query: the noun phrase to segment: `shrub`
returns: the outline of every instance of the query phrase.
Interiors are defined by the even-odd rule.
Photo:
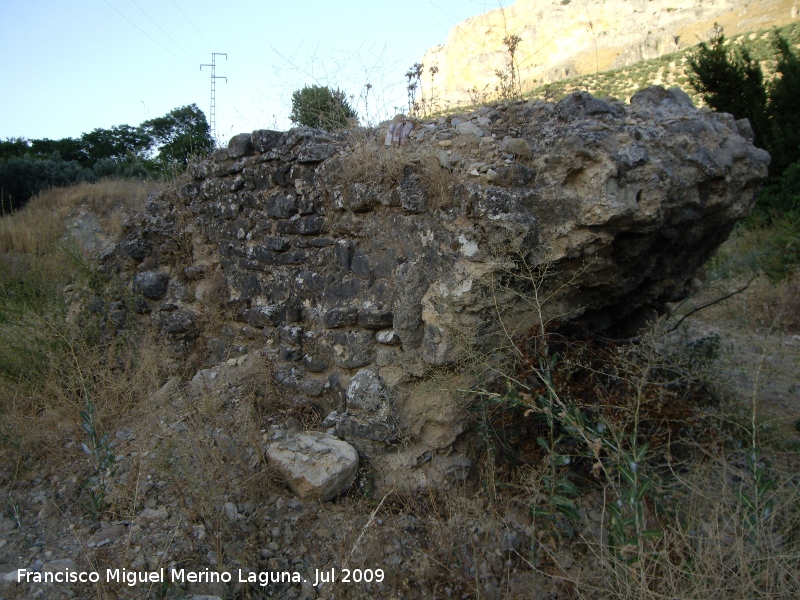
[[[778,75],[771,82],[768,87],[769,99],[768,114],[771,126],[769,150],[772,156],[771,170],[776,174],[783,173],[793,162],[797,173],[797,162],[800,158],[800,112],[798,108],[798,98],[800,98],[800,58],[792,49],[787,41],[777,34],[773,42],[777,57],[777,63],[775,71]],[[800,191],[796,186],[795,190]]]
[[[343,128],[357,121],[357,114],[348,102],[345,93],[338,89],[332,90],[326,86],[313,85],[305,87],[294,92],[292,96],[292,111],[289,118],[294,123],[310,127],[331,130]]]
[[[776,60],[775,77],[767,84],[758,61],[752,58],[749,49],[742,45],[728,50],[724,36],[719,29],[717,36],[708,44],[703,43],[688,58],[690,84],[713,110],[731,113],[737,118],[748,118],[755,134],[755,144],[768,150],[773,158],[770,168],[770,175],[778,176],[800,157],[800,117],[797,110],[796,99],[800,93],[800,60],[786,40],[776,33],[772,42],[773,56]]]
[[[0,160],[0,213],[11,212],[23,206],[33,196],[51,187],[61,187],[84,181],[94,181],[97,177],[91,169],[84,169],[75,161],[64,161],[56,153],[52,158],[44,160],[33,159],[29,156],[19,157],[12,157],[7,160]]]
[[[760,217],[766,216],[768,218],[776,214],[792,214],[800,219],[800,161],[796,161],[784,170],[781,176],[771,183],[762,191],[757,200],[757,208],[755,216]]]

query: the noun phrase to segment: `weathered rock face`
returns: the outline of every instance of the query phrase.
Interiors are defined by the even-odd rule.
[[[346,132],[337,136],[307,129],[238,135],[227,149],[192,167],[190,179],[150,200],[146,213],[118,246],[118,265],[129,270],[138,310],[186,351],[193,349],[211,363],[254,350],[274,365],[275,379],[296,402],[313,402],[329,415],[324,424],[370,459],[379,483],[422,485],[464,477],[465,467],[457,442],[465,426],[465,390],[474,384],[452,370],[468,348],[489,353],[499,318],[508,330],[524,331],[539,320],[576,321],[599,328],[625,324],[641,312],[685,296],[694,273],[749,210],[766,173],[769,156],[751,145],[749,126],[726,115],[697,111],[683,92],[653,87],[636,95],[629,106],[576,93],[557,104],[519,103],[483,107],[470,115],[417,124],[406,147],[384,147],[384,132]],[[540,281],[539,296],[550,300],[538,307],[523,297],[525,274],[546,265],[551,276]]]
[[[513,34],[520,37],[514,54],[523,90],[562,79],[621,67],[674,52],[710,38],[717,22],[729,35],[787,24],[797,19],[796,1],[790,0],[595,0],[591,2],[539,0],[517,0],[508,7],[489,11],[460,23],[450,31],[446,43],[429,49],[421,60],[424,65],[422,92],[425,100],[440,106],[472,102],[483,94],[493,97],[500,82],[496,72],[510,73],[510,57],[504,39]],[[438,69],[431,77],[431,67]]]

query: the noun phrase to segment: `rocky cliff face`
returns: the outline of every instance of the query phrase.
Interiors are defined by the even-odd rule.
[[[636,95],[629,106],[576,93],[556,104],[523,102],[485,106],[470,114],[415,125],[405,146],[384,146],[384,131],[352,131],[335,135],[303,128],[283,133],[261,130],[233,137],[228,148],[191,167],[191,177],[149,201],[146,212],[105,260],[129,275],[135,310],[162,332],[179,352],[193,353],[210,366],[247,353],[272,366],[279,391],[299,404],[312,403],[327,417],[323,424],[371,460],[380,484],[419,488],[464,476],[470,467],[458,440],[465,427],[469,394],[458,391],[476,384],[456,367],[471,354],[491,353],[501,326],[511,334],[547,323],[579,322],[600,329],[631,322],[638,314],[685,296],[694,273],[748,211],[767,172],[768,154],[753,147],[748,122],[695,109],[683,91],[651,88]],[[531,282],[548,302],[532,302]]]
[[[431,48],[422,59],[425,73],[422,83],[425,100],[438,107],[470,102],[485,95],[496,96],[500,80],[497,73],[510,74],[511,60],[504,39],[511,35],[519,36],[514,63],[524,90],[569,77],[621,67],[682,49],[709,38],[717,21],[729,35],[786,24],[798,18],[797,0],[763,0],[755,2],[740,0],[613,0],[584,1],[517,0],[513,5],[471,18],[452,29],[445,44]],[[438,70],[433,76],[430,71],[433,66]]]

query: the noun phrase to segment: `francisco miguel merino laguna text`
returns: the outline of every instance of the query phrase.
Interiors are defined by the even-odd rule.
[[[105,570],[105,582],[123,583],[132,587],[138,584],[171,582],[169,583],[230,583],[233,579],[232,573],[225,571],[192,571],[185,569],[163,568],[153,571],[134,571],[121,568]],[[67,568],[57,571],[39,572],[21,568],[17,572],[16,583],[98,583],[102,577],[98,571],[80,571]],[[333,568],[325,570],[315,569],[313,585],[316,587],[328,583],[340,583],[383,582],[385,575],[383,569],[341,569],[337,576],[337,570]],[[298,571],[252,571],[240,569],[236,571],[238,583],[250,583],[266,586],[272,583],[302,583],[306,581]]]

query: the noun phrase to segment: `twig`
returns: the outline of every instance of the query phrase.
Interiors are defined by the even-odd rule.
[[[677,329],[686,318],[702,310],[725,300],[746,290],[756,278],[752,277],[743,287],[717,299],[714,300],[695,308],[686,314],[671,328],[664,333],[667,334],[671,333]]]
[[[381,507],[383,503],[388,496],[394,492],[394,489],[387,492],[371,514],[367,522],[362,529],[361,533],[352,548],[347,560],[344,564],[343,568],[346,568],[348,562],[359,545],[360,542],[367,530],[374,520],[375,516],[377,512]]]

